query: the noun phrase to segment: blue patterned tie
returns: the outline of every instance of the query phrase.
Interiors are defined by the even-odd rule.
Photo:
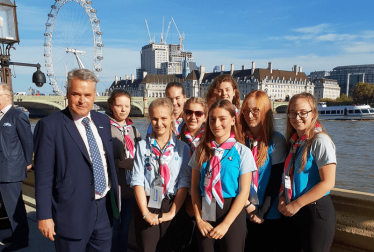
[[[93,164],[93,168],[95,187],[95,191],[99,193],[99,194],[103,194],[105,190],[106,186],[106,181],[104,171],[104,169],[101,157],[97,143],[95,139],[89,123],[89,120],[86,116],[82,121],[85,126],[88,142],[91,155],[91,160]]]

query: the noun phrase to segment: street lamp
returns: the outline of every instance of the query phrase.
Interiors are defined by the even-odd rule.
[[[33,67],[37,67],[37,71],[33,75],[32,81],[39,87],[43,86],[46,81],[46,77],[40,70],[40,64],[34,64],[22,63],[10,62],[10,50],[11,48],[15,49],[13,45],[20,42],[18,32],[18,25],[17,18],[15,0],[13,4],[10,0],[0,0],[0,53],[1,75],[1,82],[7,84],[13,92],[12,85],[12,78],[11,71],[9,67],[10,65],[29,66]]]

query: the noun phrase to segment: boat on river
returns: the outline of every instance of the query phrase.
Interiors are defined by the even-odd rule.
[[[332,120],[374,120],[374,108],[372,108],[368,105],[357,105],[335,106],[327,106],[325,102],[319,102],[318,105],[319,118],[321,119]]]

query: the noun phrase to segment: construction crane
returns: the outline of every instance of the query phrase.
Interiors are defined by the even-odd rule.
[[[181,35],[177,27],[175,20],[174,21],[173,17],[171,17],[172,20],[179,35],[179,39],[180,45],[181,50],[183,50],[183,46],[182,44],[184,40],[185,36],[183,31],[183,34]]]
[[[153,44],[154,42],[154,40],[152,40],[149,29],[148,24],[146,18],[145,21],[148,33],[150,41],[150,44]]]
[[[165,36],[165,40],[164,41],[166,45],[166,42],[169,31],[171,23],[171,20],[168,25],[168,28]]]
[[[163,17],[162,29],[161,36],[161,44],[165,44],[163,39],[164,27],[164,15]]]

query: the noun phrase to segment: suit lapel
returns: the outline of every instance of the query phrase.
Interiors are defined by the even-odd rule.
[[[8,117],[12,114],[12,110],[16,109],[13,107],[11,107],[3,116],[0,121],[0,122],[4,122],[5,123]],[[1,124],[0,126],[2,126]]]
[[[68,108],[66,108],[64,112],[65,127],[73,139],[84,156],[91,164],[91,161],[89,157],[87,149],[79,132],[72,118]]]

